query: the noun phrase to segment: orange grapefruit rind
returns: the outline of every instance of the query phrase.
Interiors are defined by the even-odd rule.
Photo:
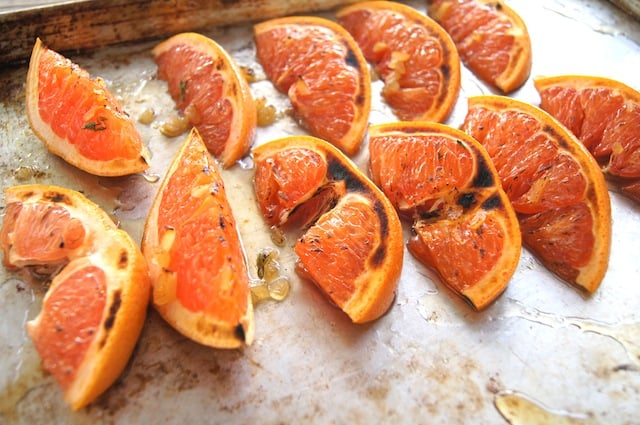
[[[336,12],[337,21],[350,32],[360,47],[365,57],[382,77],[385,83],[382,94],[400,120],[423,120],[439,122],[445,121],[451,113],[459,96],[461,75],[460,60],[455,44],[447,32],[435,21],[411,7],[400,3],[384,1],[365,1],[343,7]]]
[[[600,164],[607,178],[626,195],[640,202],[640,191],[637,187],[640,182],[640,110],[640,92],[619,81],[604,77],[584,75],[559,75],[550,77],[539,77],[534,79],[534,85],[541,98],[540,107],[566,126],[587,148]]]
[[[152,284],[152,302],[155,308],[166,321],[179,332],[198,343],[216,348],[230,349],[252,344],[254,334],[254,320],[248,274],[240,239],[222,181],[216,165],[196,129],[192,129],[174,158],[157,193],[147,218],[142,241],[142,250],[149,265]]]
[[[31,257],[25,256],[23,248],[31,245],[57,247],[64,252],[56,260],[56,273],[43,300],[43,307],[38,316],[27,323],[27,330],[42,358],[45,368],[51,372],[61,385],[66,402],[76,411],[94,400],[115,382],[127,364],[143,327],[149,298],[150,285],[147,265],[138,247],[125,232],[117,227],[106,213],[78,192],[58,187],[33,184],[5,189],[5,198],[8,214],[5,219],[1,233],[5,264],[13,268],[53,266],[39,260],[38,255],[41,251],[30,249],[36,254]],[[77,366],[66,366],[66,357],[78,354],[74,343],[60,349],[57,340],[65,335],[65,326],[58,324],[81,321],[82,304],[90,299],[67,302],[64,312],[56,312],[59,290],[74,293],[80,289],[71,287],[67,280],[76,273],[97,268],[105,272],[106,280],[103,310],[95,312],[99,318],[96,329],[89,334],[90,341]],[[75,226],[73,232],[60,235],[39,231],[28,212],[41,207],[48,207],[51,215],[63,211],[82,224],[82,232]],[[63,243],[71,241],[78,245],[71,249],[64,251]],[[90,274],[81,283],[93,281]],[[33,235],[23,231],[33,227]],[[71,335],[66,339],[82,337]],[[54,316],[62,313],[61,319]],[[73,370],[66,370],[70,367],[78,367]]]
[[[328,19],[314,16],[290,16],[261,22],[254,26],[254,35],[257,51],[257,57],[268,77],[279,90],[287,94],[293,107],[295,117],[311,135],[329,141],[350,157],[360,150],[367,128],[371,106],[371,78],[366,60],[354,39],[342,26]]]
[[[534,131],[537,139],[527,145],[535,149],[543,138],[557,151],[551,163],[556,165],[559,158],[565,158],[559,163],[577,170],[572,176],[579,176],[584,189],[564,188],[562,177],[552,174],[555,165],[543,169],[544,177],[531,181],[531,189],[515,202],[509,189],[505,189],[511,200],[518,215],[524,245],[533,251],[546,267],[564,280],[590,293],[595,292],[604,278],[608,265],[611,240],[611,208],[609,195],[603,173],[594,158],[572,133],[550,115],[536,106],[504,96],[486,95],[468,98],[469,110],[462,128],[485,145],[494,127],[505,124],[480,122],[474,114],[494,114],[498,117],[502,116],[515,127],[521,119],[526,123],[528,132]],[[569,226],[590,226],[585,235],[565,234]],[[577,249],[585,259],[578,264],[570,264],[567,253]],[[580,242],[561,248],[563,252],[553,252],[554,247],[563,246],[584,235],[590,246],[586,247]],[[536,152],[528,151],[524,164],[532,166],[539,160]],[[526,143],[513,126],[513,138],[525,147]],[[496,166],[504,184],[505,178],[500,167]],[[510,160],[508,169],[513,169],[516,160]],[[555,192],[547,188],[555,184]],[[529,211],[532,204],[535,208]]]
[[[398,122],[371,126],[369,131],[370,167],[373,179],[390,198],[400,213],[413,221],[412,236],[407,245],[410,252],[425,265],[435,270],[447,286],[477,310],[483,310],[503,293],[518,265],[521,251],[521,236],[516,215],[506,194],[501,188],[498,175],[487,153],[477,141],[459,130],[442,124],[422,122]],[[409,156],[403,152],[413,152]]]
[[[463,62],[482,80],[506,94],[513,92],[524,84],[530,76],[532,61],[532,53],[530,37],[525,23],[518,13],[501,0],[467,0],[462,2],[449,0],[430,0],[428,7],[428,14],[445,28],[453,37]],[[514,41],[508,54],[509,58],[501,70],[496,69],[501,51],[490,50],[499,43],[509,38]],[[459,35],[454,35],[454,30],[451,26],[470,22],[472,18],[482,22],[480,28],[468,28],[462,27],[455,30]],[[466,14],[466,20],[449,18],[450,13],[456,13],[459,8]],[[496,32],[495,28],[500,28],[501,32]],[[484,15],[482,19],[477,15]]]
[[[253,149],[253,156],[256,167],[256,175],[260,179],[269,179],[275,170],[294,166],[300,174],[290,173],[291,181],[304,180],[306,171],[297,162],[286,162],[296,156],[296,151],[309,151],[327,166],[318,168],[326,171],[325,175],[315,180],[317,190],[307,189],[321,197],[325,196],[324,188],[329,184],[331,195],[331,207],[324,209],[326,203],[320,202],[322,214],[316,215],[317,211],[307,211],[315,218],[296,243],[295,251],[298,256],[297,271],[302,277],[314,282],[327,299],[347,314],[354,323],[363,323],[375,320],[388,311],[394,299],[403,261],[404,249],[401,223],[393,207],[385,196],[342,152],[324,140],[309,136],[291,136],[265,143]],[[305,196],[306,188],[291,209],[300,209],[314,202],[314,197]],[[259,204],[271,202],[273,198],[262,195],[258,191],[257,200]],[[255,187],[265,186],[258,180]],[[273,158],[278,158],[283,162],[274,162]],[[290,187],[284,182],[282,187]]]
[[[212,154],[220,160],[224,168],[228,168],[248,153],[255,137],[257,118],[255,103],[248,83],[233,57],[220,45],[213,40],[199,33],[187,32],[175,35],[154,47],[152,53],[159,67],[159,75],[169,83],[169,90],[178,107],[191,124],[195,126]],[[220,121],[219,115],[231,107],[229,121]],[[209,90],[213,93],[200,93],[193,91],[191,85],[195,86],[197,90]],[[218,98],[212,105],[210,97],[219,90]],[[172,56],[170,60],[164,61],[164,54]],[[177,62],[193,60],[193,64]],[[192,69],[197,63],[201,62],[200,66]],[[212,87],[219,82],[221,87]],[[231,106],[225,104],[228,100]]]
[[[70,164],[86,172],[100,176],[120,176],[141,172],[149,167],[149,154],[132,120],[126,113],[101,79],[91,79],[87,72],[52,50],[47,49],[38,37],[33,48],[28,70],[26,86],[26,99],[27,117],[32,130],[50,152],[60,157]],[[42,114],[51,115],[50,120],[56,120],[61,122],[46,121]],[[92,143],[100,148],[91,147]],[[124,152],[114,151],[119,148]]]

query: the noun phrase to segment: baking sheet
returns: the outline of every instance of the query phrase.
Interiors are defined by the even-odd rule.
[[[53,378],[42,372],[37,355],[23,328],[26,321],[37,314],[44,290],[0,269],[0,424],[222,423],[312,423],[323,424],[428,423],[475,424],[529,423],[550,416],[556,423],[605,424],[640,424],[640,263],[637,252],[640,239],[640,208],[612,191],[613,234],[609,269],[599,290],[589,298],[548,273],[528,251],[523,250],[520,264],[505,293],[487,311],[475,313],[407,253],[395,303],[384,317],[368,325],[354,325],[339,311],[330,305],[311,284],[299,280],[293,271],[295,234],[288,234],[286,246],[280,249],[280,260],[292,284],[291,293],[283,302],[267,301],[256,306],[256,340],[251,347],[226,352],[201,346],[177,334],[151,309],[132,361],[114,386],[90,406],[78,412],[69,411]],[[177,115],[164,83],[155,79],[155,68],[149,52],[155,41],[117,46],[69,56],[94,75],[101,75],[134,118],[152,107],[157,117],[151,125],[137,125],[152,154],[151,169],[143,175],[104,179],[83,173],[48,154],[29,128],[23,108],[26,65],[0,68],[0,178],[2,187],[32,182],[56,184],[80,190],[110,213],[137,241],[153,195],[168,164],[184,137],[166,138],[158,131],[162,123]],[[608,76],[640,89],[640,24],[605,1],[514,0],[506,2],[525,18],[533,44],[532,76],[571,73]],[[268,228],[260,218],[251,189],[251,160],[247,159],[223,175],[249,259],[255,259],[260,248],[273,246]],[[250,25],[201,30],[224,46],[240,64],[262,73],[256,62]],[[458,127],[466,112],[466,96],[492,92],[464,69],[460,99],[448,123]],[[304,131],[284,113],[273,126],[258,129],[256,143]],[[289,101],[264,80],[251,84],[252,92],[285,112]],[[374,82],[372,123],[396,120],[379,97],[380,82]],[[530,79],[513,97],[537,104],[537,95]],[[366,170],[365,150],[354,161]],[[410,5],[424,11],[424,3],[409,1]]]

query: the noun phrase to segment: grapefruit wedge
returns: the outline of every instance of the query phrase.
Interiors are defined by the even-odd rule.
[[[291,101],[295,116],[310,134],[330,142],[350,156],[358,152],[367,128],[371,104],[371,83],[368,66],[357,44],[346,30],[336,23],[325,18],[305,16],[296,16],[269,20],[253,26],[257,57],[267,76],[281,92],[286,93]]]
[[[435,270],[447,286],[478,310],[484,309],[504,291],[517,267],[521,251],[521,236],[516,214],[500,184],[498,175],[487,153],[479,143],[461,131],[443,124],[420,122],[399,122],[372,126],[369,131],[370,168],[373,181],[378,184],[400,213],[413,221],[413,235],[408,244],[409,251],[425,265]]]
[[[91,79],[87,72],[66,58],[44,46],[40,39],[36,39],[28,69],[26,88],[26,101],[27,117],[32,130],[50,151],[76,167],[91,174],[102,176],[120,176],[139,172],[148,168],[148,152],[132,120],[108,89],[105,82],[101,78]]]
[[[133,351],[143,326],[148,304],[150,286],[147,264],[138,247],[124,231],[119,229],[105,212],[78,192],[54,186],[26,185],[5,189],[6,211],[0,234],[4,265],[10,269],[29,269],[52,276],[51,284],[45,295],[41,311],[37,317],[27,323],[27,330],[42,360],[43,366],[57,381],[64,392],[64,398],[75,411],[92,402],[112,384],[123,371]]]
[[[216,164],[196,129],[192,129],[174,158],[157,192],[145,224],[142,245],[142,250],[149,265],[152,283],[152,301],[155,308],[167,322],[182,334],[201,344],[217,348],[236,348],[252,343],[254,331],[253,309],[245,258],[235,220],[228,202],[224,185]]]
[[[481,143],[489,153],[500,176],[502,184],[518,215],[523,242],[551,271],[566,281],[592,294],[599,287],[608,267],[611,238],[611,211],[609,195],[602,171],[590,153],[569,131],[550,115],[534,105],[502,96],[477,96],[469,99],[469,107],[462,129]]]
[[[377,319],[389,309],[394,298],[403,262],[403,232],[397,213],[384,195],[342,152],[324,140],[309,136],[291,136],[266,143],[252,149],[256,168],[254,183],[257,201],[268,222],[281,226],[303,223],[304,234],[295,243],[295,252],[298,256],[296,271],[304,278],[315,283],[328,300],[347,314],[354,323],[364,323]]]

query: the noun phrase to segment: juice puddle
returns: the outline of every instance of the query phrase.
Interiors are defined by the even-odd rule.
[[[40,307],[39,295],[33,290],[31,286],[17,279],[10,279],[0,285],[0,309],[3,313],[0,328],[0,340],[7,341],[2,345],[5,349],[13,351],[13,355],[3,357],[0,366],[0,414],[9,413],[31,388],[41,383],[45,375],[40,365],[40,359],[26,332],[25,327],[26,322],[35,316]]]
[[[562,425],[596,425],[594,420],[584,415],[578,415],[563,411],[550,409],[517,392],[504,391],[496,394],[494,401],[495,407],[508,423],[512,425],[543,425],[547,424]]]
[[[624,323],[607,323],[571,316],[563,316],[551,313],[541,311],[537,309],[525,306],[514,300],[510,300],[518,306],[507,313],[505,317],[518,317],[533,322],[554,328],[560,328],[573,326],[584,332],[588,332],[611,338],[623,347],[627,354],[632,364],[627,367],[636,369],[640,368],[640,323],[636,322]]]

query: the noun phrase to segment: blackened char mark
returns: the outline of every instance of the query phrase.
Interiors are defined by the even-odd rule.
[[[338,181],[344,181],[347,192],[357,192],[364,193],[368,192],[368,189],[358,176],[357,176],[342,163],[338,159],[331,157],[327,157],[328,171],[331,179]]]
[[[483,209],[488,211],[501,208],[503,204],[501,199],[499,195],[495,194],[486,200],[482,203],[482,207]]]
[[[344,46],[347,48],[347,54],[345,58],[345,62],[347,65],[352,67],[356,69],[359,73],[362,72],[356,56],[354,52],[348,46]]]
[[[384,207],[378,199],[374,200],[373,209],[380,221],[380,234],[381,232],[380,245],[376,249],[371,258],[371,266],[377,267],[383,264],[387,253],[387,247],[389,231],[389,222]]]
[[[243,325],[240,323],[238,323],[235,328],[234,330],[234,334],[237,339],[243,342],[246,342],[246,334]]]
[[[478,156],[477,172],[473,182],[473,187],[482,188],[492,187],[495,185],[495,181],[488,164],[485,160],[483,156],[479,155]]]
[[[113,327],[116,319],[117,314],[121,305],[121,290],[116,290],[113,296],[113,300],[109,308],[109,312],[107,317],[104,323],[105,332],[105,336],[100,343],[100,348],[104,347],[108,338],[109,332]]]
[[[475,193],[462,193],[458,198],[456,202],[459,206],[463,207],[464,210],[471,208],[477,202]]]

